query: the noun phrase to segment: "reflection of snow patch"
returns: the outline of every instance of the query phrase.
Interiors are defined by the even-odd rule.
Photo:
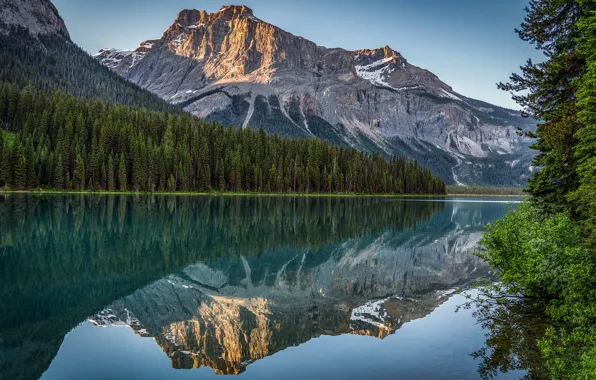
[[[353,309],[351,314],[350,321],[361,321],[383,329],[388,329],[389,327],[382,323],[383,320],[380,314],[383,304],[390,298],[375,301],[371,301],[363,305]]]
[[[437,294],[437,299],[442,299],[440,298],[446,297],[452,295],[457,292],[457,289],[449,289],[447,290],[440,290],[436,292]]]

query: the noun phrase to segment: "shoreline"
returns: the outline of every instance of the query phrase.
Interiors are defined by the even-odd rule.
[[[124,191],[84,191],[68,190],[64,191],[52,190],[0,190],[0,195],[20,194],[41,195],[123,195],[139,195],[176,196],[209,196],[213,197],[222,196],[230,197],[237,196],[248,197],[252,196],[259,197],[368,197],[391,198],[444,198],[453,197],[476,198],[484,197],[495,198],[525,198],[529,196],[525,194],[484,194],[480,193],[474,194],[461,193],[445,194],[381,194],[333,193],[262,193],[240,192],[146,192]]]

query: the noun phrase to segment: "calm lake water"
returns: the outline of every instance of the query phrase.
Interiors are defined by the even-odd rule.
[[[54,196],[0,195],[0,377],[10,379],[199,379],[239,375],[241,379],[478,379],[480,362],[471,355],[484,347],[487,334],[473,316],[473,310],[456,310],[466,299],[455,290],[468,289],[474,280],[491,274],[485,264],[473,255],[485,225],[503,216],[513,205],[510,199],[458,199],[434,200],[375,198],[354,198],[103,196]],[[517,379],[525,374],[521,370],[498,375],[503,379]]]

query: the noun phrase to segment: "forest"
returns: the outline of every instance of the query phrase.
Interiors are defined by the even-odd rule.
[[[0,137],[0,185],[13,190],[47,188],[62,190],[161,192],[213,192],[404,194],[446,194],[445,184],[428,169],[420,167],[417,162],[394,156],[389,160],[378,154],[370,154],[317,139],[287,138],[267,134],[262,130],[228,128],[187,115],[162,112],[124,105],[117,105],[99,100],[86,100],[52,90],[42,90],[31,85],[21,89],[16,84],[0,83],[0,118],[4,130]]]
[[[0,33],[0,82],[14,83],[20,88],[31,85],[44,90],[58,90],[78,98],[87,99],[98,99],[112,103],[136,106],[173,113],[182,113],[181,109],[168,103],[157,96],[122,78],[97,62],[78,46],[72,42],[59,35],[48,35],[32,36],[25,28],[12,26],[9,34]]]
[[[524,23],[518,32],[521,39],[534,45],[546,55],[543,63],[528,61],[519,74],[513,74],[509,83],[499,84],[501,88],[514,94],[514,98],[527,115],[542,121],[538,126],[534,148],[539,151],[532,165],[540,168],[530,180],[528,188],[529,200],[489,227],[482,242],[483,250],[479,253],[500,276],[501,283],[485,287],[485,297],[476,300],[482,324],[491,330],[486,344],[493,350],[485,350],[478,355],[484,358],[484,377],[491,378],[499,369],[521,369],[531,356],[539,356],[544,365],[529,369],[528,378],[578,379],[596,379],[596,32],[596,0],[531,0]],[[523,320],[532,320],[533,327],[527,329]]]

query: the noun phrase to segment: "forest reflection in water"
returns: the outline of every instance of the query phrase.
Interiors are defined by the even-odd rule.
[[[321,335],[359,334],[385,338],[409,321],[425,317],[446,300],[454,289],[488,273],[486,266],[473,254],[484,225],[502,216],[510,206],[505,203],[447,202],[382,198],[296,197],[215,197],[86,195],[40,196],[0,196],[0,346],[0,371],[12,378],[37,378],[49,368],[46,378],[56,373],[50,366],[67,333],[87,319],[99,326],[127,325],[142,337],[153,337],[176,368],[210,367],[215,373],[242,374],[251,363]]]

